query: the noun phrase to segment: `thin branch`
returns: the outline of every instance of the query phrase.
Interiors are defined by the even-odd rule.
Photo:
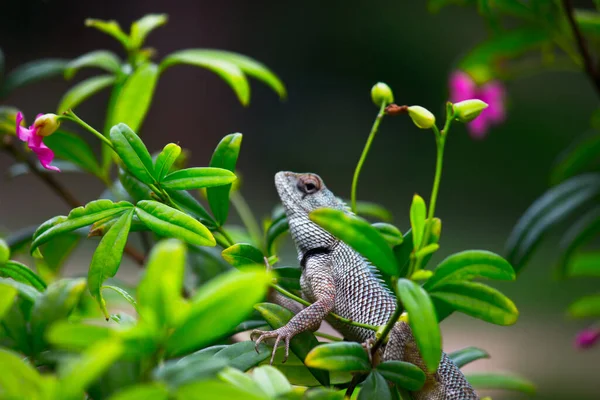
[[[43,182],[61,198],[68,205],[72,208],[79,207],[83,205],[71,192],[50,174],[39,170],[36,164],[28,157],[22,154],[15,145],[13,137],[7,135],[4,138],[2,147],[17,161],[25,163],[31,172]],[[124,251],[133,261],[140,266],[144,265],[145,256],[134,248],[127,244]]]
[[[573,6],[571,0],[563,0],[562,3],[565,13],[578,47],[579,51],[584,63],[585,71],[589,78],[592,82],[597,93],[600,97],[600,75],[596,69],[595,65],[585,39],[575,19]]]

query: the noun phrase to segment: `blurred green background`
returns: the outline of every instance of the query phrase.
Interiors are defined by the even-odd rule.
[[[348,198],[353,171],[377,110],[370,100],[370,87],[379,80],[392,86],[397,104],[422,105],[441,117],[447,94],[447,78],[460,56],[487,36],[485,25],[474,10],[450,7],[435,15],[428,13],[425,2],[415,1],[326,2],[172,1],[57,1],[3,0],[0,16],[0,46],[5,53],[8,70],[26,61],[44,57],[72,58],[94,49],[120,50],[117,43],[99,32],[84,27],[84,18],[117,19],[123,26],[149,12],[169,13],[169,24],[151,34],[147,44],[158,49],[158,58],[182,48],[205,47],[236,51],[262,61],[284,80],[290,97],[283,103],[267,88],[253,80],[251,105],[244,109],[224,82],[208,71],[182,66],[168,70],[160,81],[150,112],[141,133],[152,153],[171,140],[192,151],[191,165],[206,165],[219,138],[236,130],[245,134],[239,166],[243,179],[243,192],[259,216],[267,215],[277,201],[272,175],[279,170],[308,171],[320,174],[335,193]],[[507,122],[491,131],[485,140],[471,140],[463,126],[456,124],[449,140],[437,214],[443,221],[442,247],[435,260],[462,249],[480,248],[502,253],[504,241],[521,213],[548,185],[548,172],[556,155],[589,126],[588,117],[597,104],[592,90],[582,73],[549,73],[507,83],[509,98]],[[573,349],[573,336],[584,324],[566,319],[564,309],[577,295],[593,292],[599,283],[579,281],[558,282],[551,277],[556,258],[556,239],[549,237],[515,283],[498,285],[518,306],[522,316],[514,327],[498,327],[463,316],[454,316],[443,324],[445,350],[449,351],[469,345],[484,347],[493,358],[470,365],[467,370],[510,370],[532,379],[539,387],[538,399],[597,399],[600,392],[597,364],[600,348],[583,352]],[[385,118],[361,177],[359,199],[381,202],[395,213],[395,224],[405,231],[408,226],[408,211],[413,192],[428,198],[433,174],[435,149],[432,133],[418,130],[407,117]],[[31,175],[10,180],[0,179],[0,228],[8,231],[40,223],[54,215],[68,213],[66,205]],[[74,83],[57,79],[20,89],[5,102],[23,110],[30,121],[36,113],[54,111],[63,92]],[[100,184],[84,175],[64,174],[59,177],[83,201],[93,200],[103,191]],[[104,93],[79,106],[77,113],[94,126],[100,126],[108,93]],[[67,268],[72,275],[86,271],[94,243],[89,242],[72,257]],[[127,263],[117,276],[135,281],[138,271]],[[0,171],[6,171],[12,160],[0,153]],[[507,393],[497,393],[493,399],[525,398]],[[74,82],[94,73],[82,71],[74,78]],[[98,143],[85,136],[97,149]]]

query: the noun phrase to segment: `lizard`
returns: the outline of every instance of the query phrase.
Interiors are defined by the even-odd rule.
[[[288,300],[285,304],[297,312],[287,324],[273,331],[254,330],[251,334],[252,338],[256,337],[256,345],[269,338],[274,338],[273,357],[280,341],[285,344],[285,361],[289,353],[289,343],[294,336],[305,331],[316,331],[325,318],[348,340],[366,343],[374,341],[375,331],[346,324],[327,318],[330,311],[353,321],[378,326],[386,324],[398,306],[395,296],[384,284],[374,267],[361,255],[310,220],[309,213],[315,209],[327,207],[351,213],[346,204],[327,189],[322,179],[317,174],[282,171],[275,174],[275,185],[287,216],[291,235],[297,250],[301,271],[300,283],[303,298],[313,304],[305,308],[295,307]],[[425,385],[419,390],[410,394],[416,400],[477,400],[478,396],[459,369],[444,352],[436,373],[428,373],[420,354],[408,323],[402,321],[396,323],[390,332],[388,341],[379,351],[381,361],[397,360],[410,362],[420,367],[426,374]]]

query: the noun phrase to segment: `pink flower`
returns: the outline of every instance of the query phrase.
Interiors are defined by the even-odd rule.
[[[578,333],[575,340],[575,347],[581,349],[586,349],[592,347],[600,338],[600,328],[588,328]]]
[[[450,101],[454,103],[470,99],[478,99],[488,104],[488,108],[482,111],[480,115],[471,122],[467,123],[467,127],[472,137],[479,139],[484,137],[490,127],[501,123],[505,118],[505,90],[501,82],[495,80],[478,87],[471,77],[466,73],[462,71],[456,71],[451,74],[449,83],[450,93]]]
[[[43,143],[43,137],[48,136],[54,132],[58,127],[59,124],[54,114],[38,114],[33,125],[28,128],[22,127],[23,116],[21,112],[19,112],[16,117],[16,134],[19,139],[27,143],[28,147],[35,153],[43,167],[49,170],[60,171],[58,167],[49,165],[54,158],[54,152]]]

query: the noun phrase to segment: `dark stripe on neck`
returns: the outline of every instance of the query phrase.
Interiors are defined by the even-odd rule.
[[[327,247],[318,247],[307,250],[303,255],[300,264],[302,271],[306,266],[306,264],[309,258],[318,255],[329,254],[331,253],[331,249]]]

